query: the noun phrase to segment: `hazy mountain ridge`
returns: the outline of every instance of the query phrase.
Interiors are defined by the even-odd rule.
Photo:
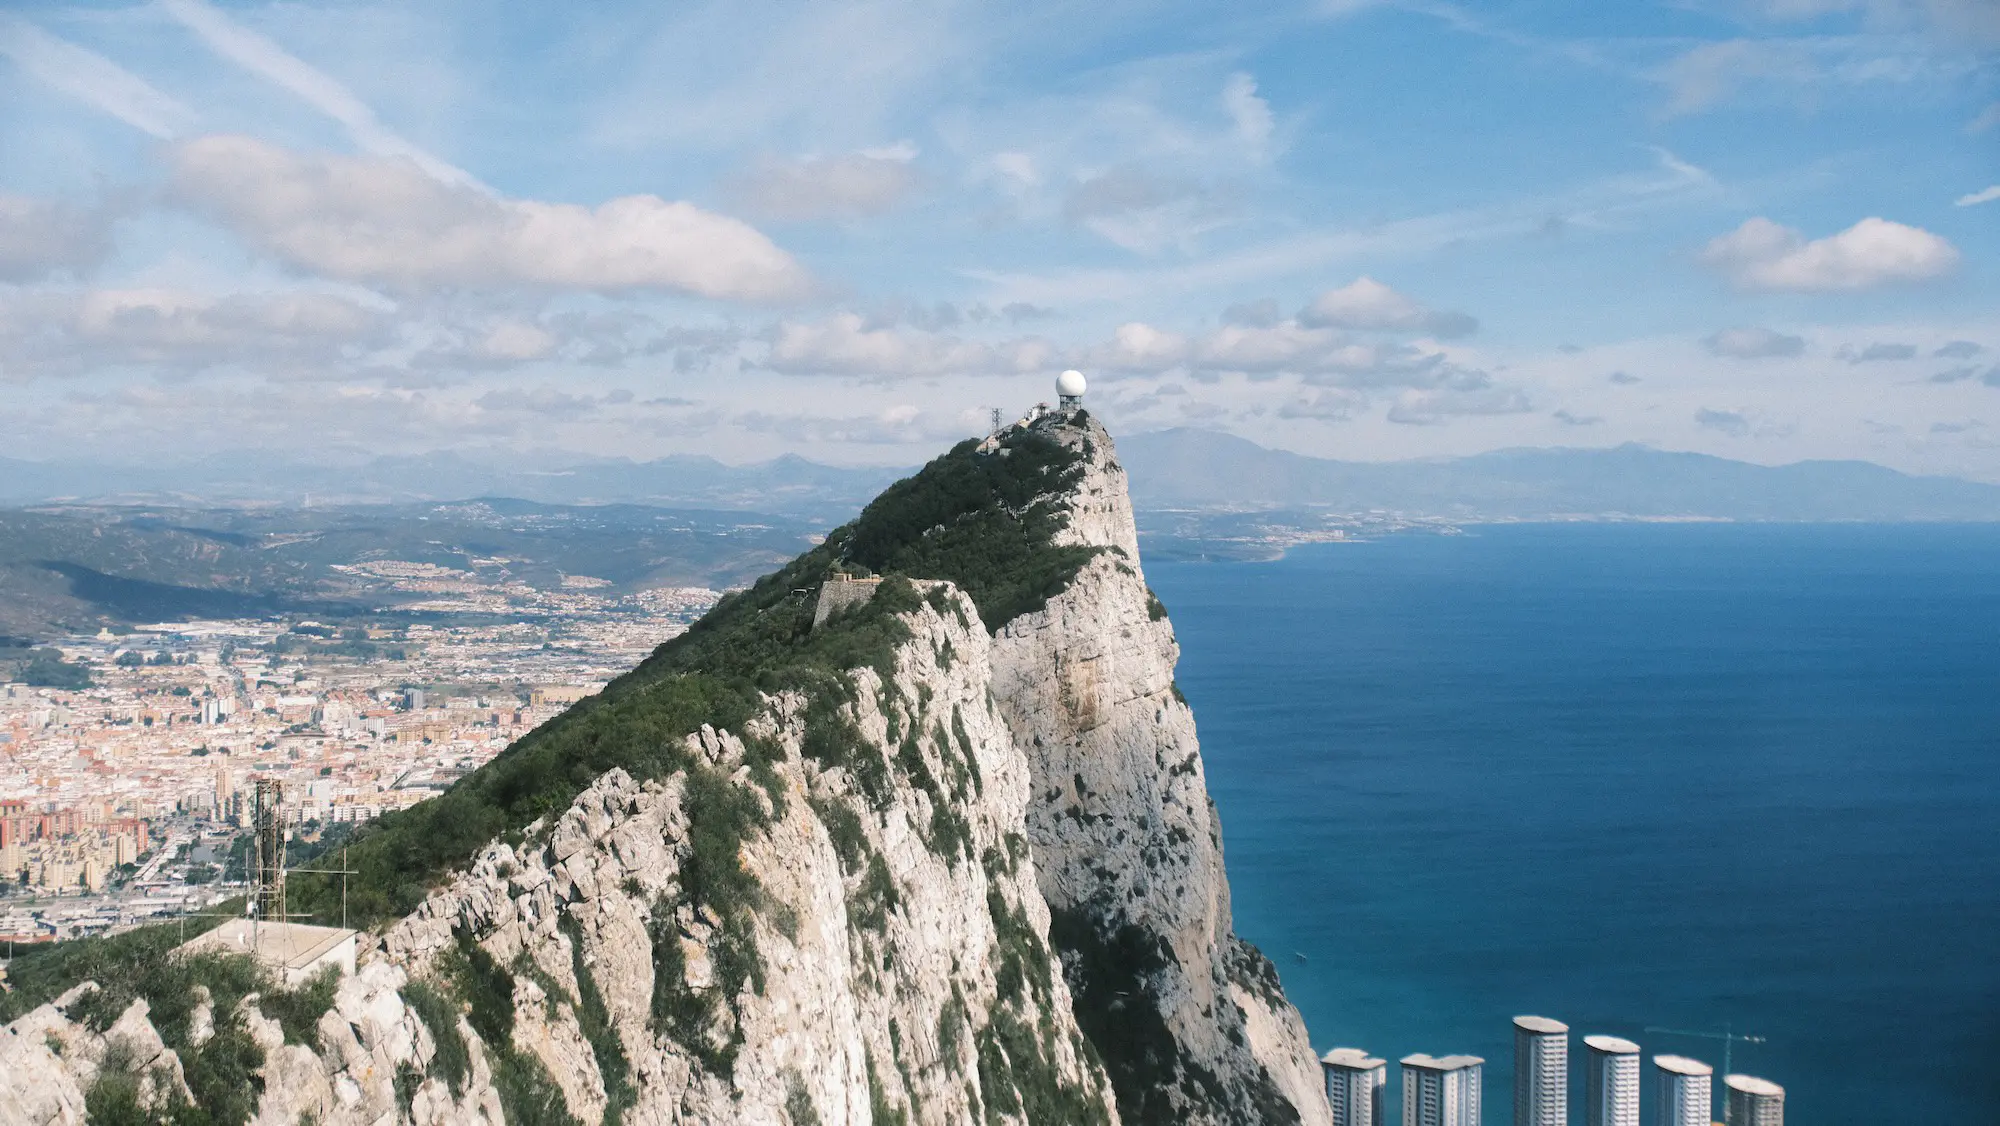
[[[276,461],[254,453],[229,454],[193,462],[150,465],[106,465],[83,462],[34,462],[0,458],[0,504],[25,505],[55,501],[257,505],[359,505],[454,501],[469,497],[507,497],[545,504],[643,504],[651,506],[753,511],[806,518],[828,524],[844,519],[907,470],[829,467],[790,454],[760,463],[732,466],[705,456],[673,455],[643,462],[620,459],[585,459],[526,450],[517,456],[475,457],[447,450],[411,456],[381,457],[349,465],[313,465]]]
[[[1267,509],[1311,507],[1360,512],[1378,509],[1467,522],[1587,517],[1724,519],[1754,521],[2000,521],[2000,486],[1949,478],[1912,476],[1864,461],[1812,461],[1769,467],[1702,454],[1664,451],[1631,444],[1605,449],[1566,448],[1501,450],[1464,458],[1373,463],[1335,461],[1271,449],[1219,432],[1179,429],[1131,436],[1120,447],[1133,472],[1135,505],[1143,510],[1185,508]]]

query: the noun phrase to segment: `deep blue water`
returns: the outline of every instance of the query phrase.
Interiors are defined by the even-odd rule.
[[[1463,537],[1408,536],[1300,549],[1276,564],[1153,564],[1147,576],[1170,610],[1184,649],[1178,680],[1197,713],[1211,790],[1221,812],[1238,931],[1272,956],[1319,1049],[1350,1044],[1391,1059],[1391,1121],[1399,1085],[1392,1061],[1413,1051],[1486,1056],[1486,1122],[1511,1122],[1511,1016],[1534,1012],[1570,1022],[1574,1060],[1586,1032],[1626,1035],[1647,1049],[1722,1062],[1719,1043],[1645,1032],[1645,1026],[1750,1030],[1769,1041],[1735,1048],[1734,1067],[1786,1085],[1789,1120],[1800,1126],[1993,1126],[2000,1121],[2000,527],[1590,525],[1489,527]]]

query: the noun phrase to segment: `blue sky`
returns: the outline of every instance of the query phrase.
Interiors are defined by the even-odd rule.
[[[180,458],[233,449],[314,461],[449,448],[538,460],[701,452],[737,462],[792,452],[835,463],[911,464],[981,425],[987,407],[1026,408],[1070,365],[1091,375],[1090,404],[1120,432],[1198,425],[1321,456],[1377,460],[1523,446],[1643,443],[1772,463],[1833,456],[2000,482],[2000,5],[1988,0],[1701,0],[1656,4],[1596,2],[1042,5],[798,0],[700,5],[238,4],[159,0],[139,5],[12,4],[0,17],[0,446],[24,457]]]

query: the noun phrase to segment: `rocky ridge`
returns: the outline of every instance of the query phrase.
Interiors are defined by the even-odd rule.
[[[201,1121],[181,1059],[200,1085],[217,1027],[242,1030],[261,1053],[255,1123],[740,1123],[744,1124],[1330,1122],[1302,1025],[1266,960],[1231,934],[1218,824],[1206,791],[1191,713],[1173,686],[1173,629],[1143,581],[1122,471],[1105,431],[1080,411],[1018,427],[990,454],[963,447],[946,458],[1063,456],[1044,505],[1055,513],[1053,547],[1084,549],[1055,590],[989,632],[990,582],[949,568],[883,581],[879,595],[812,628],[812,611],[769,596],[745,620],[788,621],[845,662],[841,673],[766,686],[747,720],[674,736],[670,766],[646,777],[613,767],[555,811],[489,842],[408,913],[370,934],[357,972],[304,1033],[265,1013],[282,998],[252,992],[156,1031],[140,998],[100,1030],[76,989],[15,1020],[0,1044],[0,1120],[35,1124],[109,1120],[106,1073],[146,1120]],[[802,563],[823,570],[851,541],[838,534]],[[629,694],[665,690],[635,680]]]

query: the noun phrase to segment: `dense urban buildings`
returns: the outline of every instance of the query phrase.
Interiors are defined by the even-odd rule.
[[[1706,1064],[1683,1056],[1661,1055],[1654,1058],[1657,1078],[1656,1123],[1660,1126],[1709,1126],[1712,1122],[1712,1068]]]
[[[1561,1022],[1540,1016],[1517,1016],[1514,1020],[1515,1040],[1514,1091],[1515,1099],[1514,1126],[1567,1126],[1569,1081],[1568,1048],[1569,1026]]]
[[[432,797],[528,732],[634,665],[714,603],[715,591],[673,587],[620,596],[574,581],[548,592],[505,592],[517,602],[505,616],[492,612],[488,591],[458,589],[415,564],[371,563],[432,601],[414,613],[349,623],[297,619],[181,621],[60,639],[55,645],[65,662],[88,673],[86,687],[0,683],[0,938],[16,945],[100,932],[189,911],[241,892],[249,796],[259,779],[282,783],[288,836],[305,840]]]
[[[1761,1078],[1738,1074],[1725,1076],[1725,1126],[1783,1126],[1784,1090],[1780,1085]]]
[[[1402,1126],[1481,1126],[1481,1088],[1484,1059],[1463,1054],[1437,1057],[1419,1053],[1402,1058],[1403,1095]]]
[[[1324,1055],[1321,1060],[1328,1098],[1332,1109],[1333,1126],[1376,1126],[1383,1123],[1382,1108],[1386,1077],[1386,1060],[1371,1057],[1365,1050],[1351,1048],[1335,1048]]]
[[[1585,1126],[1640,1126],[1641,1074],[1640,1046],[1632,1041],[1609,1035],[1586,1035]]]

